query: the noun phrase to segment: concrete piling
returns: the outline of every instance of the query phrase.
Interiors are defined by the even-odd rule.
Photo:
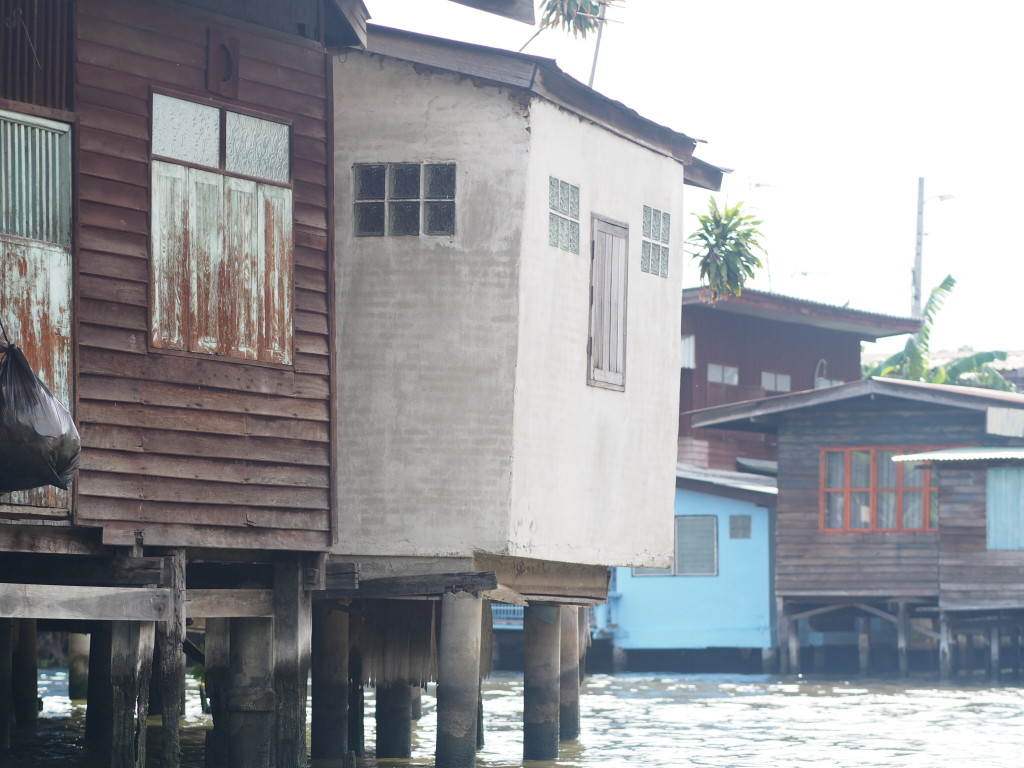
[[[525,608],[524,615],[524,708],[523,756],[525,760],[556,760],[558,755],[559,735],[559,701],[560,613],[558,605],[533,604]]]
[[[438,652],[437,714],[438,718],[435,764],[439,768],[470,768],[474,767],[478,736],[479,684],[482,599],[469,593],[461,592],[442,595],[440,642]]]
[[[378,759],[405,759],[411,757],[412,739],[411,696],[412,685],[403,682],[376,685],[376,755]]]
[[[564,606],[559,609],[561,626],[560,631],[560,675],[559,698],[559,737],[562,742],[578,738],[580,733],[580,672],[579,609],[574,606]]]

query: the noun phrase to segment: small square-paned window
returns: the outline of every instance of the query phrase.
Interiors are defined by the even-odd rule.
[[[575,254],[579,253],[580,228],[579,224],[580,206],[580,198],[579,187],[549,176],[549,245]]]
[[[761,376],[761,385],[764,390],[771,392],[787,392],[791,391],[791,378],[789,374],[762,371]]]
[[[729,533],[730,539],[751,539],[752,515],[729,515]]]
[[[641,260],[641,271],[647,273],[664,278],[668,278],[669,264],[669,245],[671,222],[671,215],[649,206],[643,206]]]
[[[712,363],[708,363],[708,381],[712,383],[719,383],[737,387],[739,383],[739,375],[737,367]]]
[[[456,166],[452,163],[392,163],[388,164],[358,164],[354,166],[354,229],[356,236],[365,237],[380,236],[415,236],[421,234],[440,236],[454,235],[455,217]]]

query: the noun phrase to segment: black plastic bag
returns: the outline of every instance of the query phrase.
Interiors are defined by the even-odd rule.
[[[49,485],[67,489],[78,469],[81,449],[81,440],[69,411],[51,392],[32,370],[22,350],[8,341],[0,341],[0,352],[5,353],[0,361],[0,493],[29,489]]]

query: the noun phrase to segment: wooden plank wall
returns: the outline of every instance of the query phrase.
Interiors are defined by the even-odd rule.
[[[146,544],[234,547],[323,548],[329,539],[328,172],[326,56],[315,43],[199,11],[125,0],[79,0],[77,17],[76,112],[80,120],[77,147],[77,225],[79,418],[84,446],[77,512],[79,523],[104,526],[104,540],[117,544],[143,528]],[[149,349],[149,115],[152,89],[170,89],[184,98],[206,99],[206,41],[210,27],[238,36],[240,43],[238,98],[216,102],[223,107],[252,110],[293,121],[295,350],[293,366],[260,365],[207,355],[168,354]]]
[[[948,446],[974,444],[984,439],[984,413],[918,405],[889,398],[851,400],[836,406],[793,413],[786,418],[779,433],[779,488],[776,535],[776,589],[781,596],[818,595],[825,597],[860,596],[866,597],[915,596],[934,598],[939,593],[938,533],[822,533],[819,529],[821,447],[829,446],[894,445]]]
[[[828,360],[824,375],[831,379],[852,381],[860,378],[860,339],[853,334],[746,316],[700,306],[688,306],[683,309],[682,334],[695,334],[696,370],[683,370],[681,382],[680,412],[764,397],[772,394],[761,388],[761,372],[787,373],[791,376],[792,391],[812,389],[818,360]],[[701,445],[709,467],[736,470],[736,457],[775,459],[776,448],[773,436],[739,433],[727,430],[691,429],[689,416],[681,416],[679,428],[680,460],[686,455],[698,455],[692,444]],[[732,386],[707,382],[707,363],[735,366],[739,369],[739,386]]]
[[[1024,607],[1024,551],[988,551],[986,537],[986,468],[978,465],[945,465],[939,469],[939,491],[942,522],[940,537],[940,606],[947,610],[961,610]]]

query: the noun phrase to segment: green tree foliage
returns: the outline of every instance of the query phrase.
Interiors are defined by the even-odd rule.
[[[755,271],[763,266],[756,252],[765,253],[760,241],[762,234],[758,228],[763,222],[744,211],[742,202],[719,209],[713,196],[709,201],[709,212],[705,214],[695,214],[701,226],[687,239],[695,248],[690,252],[699,263],[701,283],[706,292],[707,300],[713,303],[730,295],[740,295],[747,280],[754,277]]]
[[[1000,351],[976,352],[950,361],[943,365],[931,365],[930,354],[930,337],[938,312],[956,284],[952,275],[948,275],[930,294],[923,311],[921,330],[907,341],[905,348],[873,367],[865,367],[865,377],[880,376],[932,383],[971,386],[1006,391],[1014,391],[1013,385],[991,366],[992,362],[1006,359],[1006,352]]]

